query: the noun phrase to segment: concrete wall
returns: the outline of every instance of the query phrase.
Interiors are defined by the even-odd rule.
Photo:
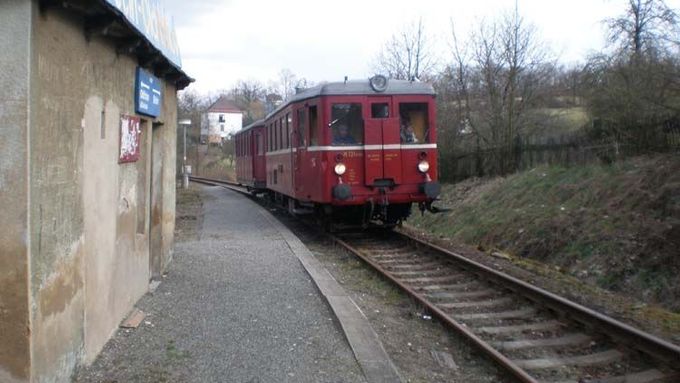
[[[83,32],[83,19],[69,12],[52,8],[41,14],[34,0],[2,0],[0,4],[0,49],[10,53],[11,62],[0,61],[1,108],[0,157],[0,202],[7,213],[0,223],[0,372],[0,381],[67,382],[77,364],[91,362],[135,303],[147,290],[150,276],[150,242],[157,248],[156,274],[160,274],[171,259],[174,224],[176,124],[176,88],[166,83],[160,123],[151,133],[153,119],[145,118],[143,125],[143,152],[140,160],[133,163],[118,164],[120,114],[134,115],[133,95],[136,61],[133,57],[115,54],[115,45],[106,38],[94,36],[88,42]],[[152,147],[158,154],[153,168],[158,174],[156,185],[152,185]],[[150,241],[151,228],[155,225],[156,239]],[[155,186],[154,205],[150,197]]]
[[[30,94],[29,78],[31,28],[31,3],[23,0],[2,0],[0,4],[0,79],[0,171],[0,247],[0,382],[19,382],[28,380],[30,368],[29,315],[28,255],[30,239],[28,233],[29,218],[28,213],[28,106]]]

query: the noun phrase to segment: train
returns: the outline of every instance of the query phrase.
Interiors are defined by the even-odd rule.
[[[422,213],[426,210],[436,212],[432,205],[440,193],[437,166],[437,138],[435,92],[431,85],[423,82],[391,79],[377,74],[369,79],[325,83],[300,91],[261,120],[256,121],[237,132],[234,137],[237,182],[255,193],[264,193],[287,208],[292,214],[313,214],[326,225],[346,225],[366,227],[372,225],[391,227],[401,224],[411,213],[415,203]]]

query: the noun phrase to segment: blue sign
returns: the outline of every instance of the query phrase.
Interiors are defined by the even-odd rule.
[[[139,67],[138,66],[136,71],[135,92],[135,109],[137,113],[154,117],[158,117],[160,114],[162,96],[161,87],[161,81],[150,73]]]
[[[181,67],[180,53],[173,20],[165,11],[162,5],[162,0],[105,0],[112,6],[122,13],[125,18],[157,48],[162,52],[164,56],[172,62],[178,67]]]

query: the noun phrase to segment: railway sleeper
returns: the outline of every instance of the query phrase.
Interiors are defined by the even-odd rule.
[[[617,350],[612,349],[591,354],[566,357],[544,358],[520,360],[513,360],[513,363],[524,369],[532,370],[551,369],[560,368],[564,366],[571,366],[584,367],[589,366],[604,365],[619,361],[623,358],[624,354]]]
[[[516,325],[504,326],[491,326],[479,327],[474,330],[477,332],[492,335],[506,335],[527,332],[542,332],[555,331],[559,330],[565,326],[562,322],[555,320],[547,320],[536,322]]]
[[[568,347],[577,347],[590,344],[593,340],[592,337],[583,333],[569,333],[562,336],[552,338],[536,339],[528,339],[508,341],[499,341],[490,343],[496,348],[501,351],[511,351],[528,349],[533,348],[539,348],[543,349],[547,348]]]
[[[453,291],[466,291],[474,289],[478,289],[483,286],[476,280],[470,281],[462,281],[458,283],[440,284],[436,284],[421,286],[416,286],[412,288],[417,291],[422,293],[435,292],[442,291],[440,292]]]
[[[567,380],[552,382],[553,383],[668,383],[680,381],[680,373],[666,373],[656,369],[649,369],[642,371],[623,375],[604,378],[583,379],[575,380]]]
[[[434,269],[438,270],[447,268],[448,267],[440,262],[414,263],[392,263],[386,264],[382,262],[379,262],[381,266],[389,271],[399,271],[397,270],[412,271],[423,270]]]
[[[442,277],[450,275],[448,270],[445,268],[437,268],[439,269],[429,268],[431,269],[413,270],[385,270],[395,276],[399,278],[416,277]]]
[[[428,298],[436,301],[447,300],[462,300],[486,297],[492,296],[498,294],[498,291],[490,289],[478,289],[478,290],[459,292],[431,292],[424,294]]]
[[[466,275],[462,274],[449,274],[442,276],[429,276],[405,278],[400,278],[401,282],[411,285],[421,285],[428,284],[433,285],[438,283],[451,282],[455,283],[466,277]]]
[[[450,310],[474,308],[486,308],[491,307],[506,306],[511,304],[515,301],[509,297],[500,297],[486,300],[476,301],[455,302],[449,303],[438,303],[437,306],[441,308],[446,310]]]

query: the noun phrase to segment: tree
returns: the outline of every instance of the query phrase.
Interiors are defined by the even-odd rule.
[[[665,121],[680,117],[680,66],[677,49],[678,19],[676,13],[659,0],[628,0],[623,14],[616,18],[606,20],[611,51],[591,56],[583,72],[585,95],[587,107],[595,123],[587,132],[594,138],[608,141],[632,154],[644,153],[663,145],[663,135],[661,128]]]
[[[290,69],[284,68],[279,73],[279,93],[284,101],[286,101],[295,94],[295,88],[297,85],[297,77]]]
[[[412,24],[405,27],[400,31],[392,36],[386,43],[378,55],[375,63],[373,66],[375,71],[386,75],[391,78],[410,80],[419,79],[430,76],[435,69],[436,63],[432,49],[429,43],[428,39],[422,19],[419,19],[417,23]]]
[[[259,119],[263,118],[265,114],[264,101],[266,93],[263,85],[258,80],[239,80],[231,91],[231,97],[239,108],[243,111],[243,124],[247,125]]]
[[[503,175],[517,169],[515,152],[519,141],[524,134],[539,127],[543,116],[536,112],[539,106],[546,101],[546,84],[553,75],[554,63],[543,44],[538,40],[535,27],[525,22],[516,10],[495,22],[482,24],[468,39],[468,45],[460,44],[452,24],[452,37],[453,63],[448,66],[448,76],[452,82],[454,108],[453,114],[457,120],[456,125],[461,132],[469,131],[475,135],[477,147],[483,146],[491,149],[495,157],[492,172]]]
[[[618,47],[620,51],[635,56],[640,56],[644,54],[657,54],[661,51],[677,48],[678,40],[678,17],[675,11],[669,8],[663,0],[629,0],[624,13],[618,17],[605,20],[608,30],[608,42]]]
[[[189,164],[193,165],[194,172],[198,173],[200,171],[199,166],[199,147],[202,119],[202,115],[212,103],[216,100],[216,96],[202,95],[191,89],[187,89],[179,93],[178,104],[178,119],[187,119],[191,120],[191,125],[187,131],[187,159]],[[177,129],[177,153],[182,153],[184,141],[183,129]],[[181,172],[182,160],[182,155],[177,155],[177,166],[178,172]]]

